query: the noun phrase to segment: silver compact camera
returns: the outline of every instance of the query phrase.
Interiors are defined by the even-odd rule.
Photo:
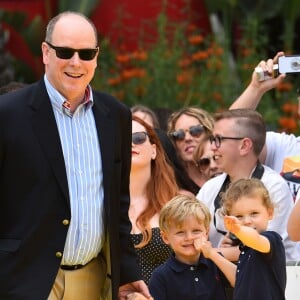
[[[291,55],[289,56],[281,56],[278,58],[278,62],[279,72],[282,73],[295,73],[300,72],[300,55]]]
[[[278,59],[278,64],[274,64],[273,67],[273,72],[271,73],[265,71],[260,67],[256,67],[255,70],[256,73],[259,81],[264,81],[273,78],[277,77],[280,73],[296,73],[300,72],[300,55],[291,55],[289,56],[280,56]]]

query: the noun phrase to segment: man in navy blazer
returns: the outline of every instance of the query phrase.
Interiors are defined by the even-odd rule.
[[[147,287],[141,278],[136,256],[130,237],[131,224],[128,218],[129,196],[129,178],[131,159],[131,115],[129,109],[110,95],[92,90],[89,84],[94,75],[99,51],[96,29],[91,21],[79,13],[65,12],[52,19],[48,24],[45,40],[42,44],[43,60],[45,67],[45,76],[39,81],[17,91],[0,96],[0,299],[25,300],[60,299],[75,300],[72,296],[67,296],[67,284],[78,287],[76,299],[89,299],[89,291],[81,290],[81,283],[85,280],[71,282],[78,272],[90,272],[96,279],[100,278],[101,287],[96,287],[97,299],[126,299],[127,295],[135,291],[141,292],[145,297],[150,297]],[[68,130],[72,130],[76,120],[84,121],[88,118],[89,126],[88,130],[81,122],[76,129],[76,134],[82,134],[85,138],[80,146],[69,134]],[[94,273],[95,260],[100,267],[106,262],[107,268],[100,274]],[[81,166],[81,160],[88,160],[91,148],[94,155],[92,163]],[[81,188],[89,194],[88,200],[77,197]],[[57,294],[57,280],[65,280],[65,285],[59,287],[61,295]],[[107,283],[111,279],[111,296],[104,296],[105,289],[109,290]],[[84,231],[84,227],[94,228],[95,223],[97,228],[94,232]],[[80,210],[74,214],[76,206],[87,208],[88,212]],[[81,173],[87,174],[86,182],[81,181]],[[82,167],[81,171],[72,176],[72,171]],[[102,218],[92,217],[95,210]],[[86,236],[92,236],[93,240],[85,240]],[[71,228],[76,228],[74,237]],[[75,161],[77,155],[82,158]]]

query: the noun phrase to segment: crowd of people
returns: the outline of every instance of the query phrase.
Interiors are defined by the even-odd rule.
[[[300,202],[281,174],[285,157],[300,154],[300,137],[283,133],[267,132],[262,115],[255,111],[264,94],[278,85],[286,74],[260,82],[254,71],[250,84],[228,110],[216,113],[206,111],[198,107],[185,107],[169,115],[166,130],[162,129],[154,110],[141,105],[129,108],[110,95],[93,89],[91,85],[99,53],[98,35],[94,25],[87,17],[77,12],[66,11],[56,16],[48,23],[44,41],[41,45],[45,74],[38,82],[31,84],[14,84],[1,88],[0,107],[0,279],[0,298],[8,300],[31,299],[98,300],[237,299],[285,299],[286,275],[286,261],[300,261]],[[279,51],[275,57],[257,64],[271,75],[275,63],[284,53]]]

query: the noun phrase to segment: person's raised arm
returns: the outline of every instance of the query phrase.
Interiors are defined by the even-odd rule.
[[[293,208],[288,220],[287,229],[288,234],[291,240],[296,241],[300,241],[300,200],[298,200]]]
[[[270,248],[271,246],[269,240],[258,232],[254,228],[246,226],[241,225],[239,221],[236,217],[232,216],[225,216],[224,219],[224,224],[226,229],[231,232],[245,245],[251,248],[263,253],[267,253],[270,252]]]
[[[279,74],[278,77],[262,81],[259,81],[257,74],[256,74],[255,69],[252,74],[251,82],[249,84],[243,92],[234,102],[229,109],[236,109],[241,108],[256,109],[263,95],[268,91],[276,87],[280,83],[282,82],[285,77],[285,74]],[[258,67],[261,67],[263,71],[267,71],[271,75],[273,71],[273,65],[278,63],[279,56],[283,56],[285,52],[278,52],[273,59],[269,59],[265,61],[263,59],[258,65]]]

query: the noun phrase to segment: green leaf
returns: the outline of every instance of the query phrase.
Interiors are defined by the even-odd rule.
[[[21,33],[24,39],[29,47],[31,51],[34,56],[38,56],[41,55],[41,51],[40,46],[44,38],[44,31],[46,30],[40,30],[45,27],[45,25],[40,15],[37,15],[31,22],[26,29]]]
[[[76,11],[84,14],[88,16],[90,15],[93,10],[100,2],[100,0],[82,0],[78,1],[70,0],[60,0],[58,3],[58,8],[59,12],[67,11],[68,10],[72,11]]]

